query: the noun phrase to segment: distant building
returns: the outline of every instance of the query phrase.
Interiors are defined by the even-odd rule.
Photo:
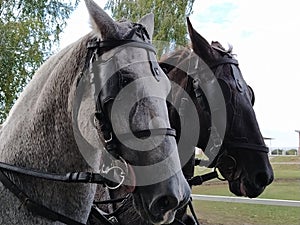
[[[272,154],[271,145],[271,141],[275,139],[273,138],[267,137],[263,137],[265,141],[269,141],[268,148],[269,146],[269,154],[271,155]]]
[[[298,149],[298,155],[300,155],[300,130],[295,130],[295,132],[297,132],[299,136],[299,140]]]

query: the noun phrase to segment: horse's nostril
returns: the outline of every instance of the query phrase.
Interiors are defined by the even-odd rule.
[[[161,202],[161,207],[163,208],[167,208],[170,204],[169,198],[166,197],[162,199]]]
[[[150,209],[151,211],[154,215],[158,213],[162,213],[163,214],[168,211],[174,209],[178,206],[179,202],[177,198],[173,196],[167,195],[165,196],[161,196],[155,199],[151,205],[150,204]]]
[[[265,172],[261,172],[257,174],[255,178],[255,180],[256,184],[260,186],[260,187],[264,187],[268,185],[273,181],[273,177],[271,176],[269,176],[269,174]]]

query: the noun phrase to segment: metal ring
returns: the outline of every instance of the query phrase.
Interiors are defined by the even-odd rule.
[[[226,167],[226,161],[230,160],[232,163],[231,167],[224,169],[230,169],[231,174],[225,174],[227,175],[223,177],[225,178],[224,180],[232,181],[239,179],[237,177],[235,180],[235,176],[237,172],[237,163],[234,157],[228,154],[223,153],[219,158],[217,163],[215,167],[216,168],[218,168],[218,171],[221,164],[222,165],[222,160]],[[224,179],[220,178],[220,180],[222,180]],[[225,164],[224,162],[225,160]],[[222,166],[220,167],[222,168]]]
[[[225,181],[228,179],[224,178],[221,178],[219,175],[220,172],[218,172],[218,168],[216,167],[214,167],[214,171],[217,172],[217,179],[221,181]]]
[[[113,137],[112,136],[112,132],[110,132],[110,138],[108,139],[104,139],[105,144],[106,143],[110,143],[108,142],[112,141]]]
[[[114,170],[118,170],[121,172],[118,174],[121,179],[121,180],[117,185],[113,186],[111,186],[107,184],[104,185],[109,189],[113,190],[119,188],[124,183],[126,175],[128,174],[128,163],[121,157],[119,157],[120,161],[122,161],[123,164],[124,162],[126,172],[125,173],[124,169],[119,166],[115,165],[105,170],[104,169],[102,166],[102,170],[101,172],[105,174],[107,174],[112,171]]]
[[[121,179],[121,181],[117,184],[115,186],[111,186],[106,183],[105,184],[106,187],[112,190],[119,188],[124,182],[125,180],[125,175],[126,175],[124,171],[121,167],[117,166],[114,166],[107,169],[108,170],[103,170],[103,167],[101,172],[104,174],[107,174],[112,171],[115,170],[120,170],[120,174],[119,176]]]

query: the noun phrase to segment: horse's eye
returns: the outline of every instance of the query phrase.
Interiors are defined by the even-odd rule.
[[[133,80],[127,77],[122,77],[122,87],[124,87],[129,84],[129,83]]]
[[[167,74],[169,72],[167,68],[166,67],[162,67],[162,70],[165,71],[163,72]]]

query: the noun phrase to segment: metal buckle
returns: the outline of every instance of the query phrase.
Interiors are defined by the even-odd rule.
[[[89,64],[89,72],[92,73],[93,71],[93,63],[94,61],[98,61],[98,54],[97,53],[98,49],[95,49],[91,57]]]
[[[108,218],[108,221],[112,223],[112,225],[119,225],[120,224],[118,220],[115,216],[112,216]]]
[[[119,157],[120,160],[123,165],[125,165],[125,170],[121,167],[112,163],[110,167],[105,168],[105,165],[102,166],[101,173],[104,174],[105,177],[105,174],[107,179],[111,178],[112,182],[117,184],[114,186],[111,185],[106,183],[105,186],[109,189],[114,190],[120,187],[124,183],[126,175],[128,174],[128,165],[126,161],[121,157]],[[113,179],[107,174],[112,174],[113,177],[115,177],[115,175],[118,175],[120,179],[121,180],[117,183],[114,181],[118,179]]]

